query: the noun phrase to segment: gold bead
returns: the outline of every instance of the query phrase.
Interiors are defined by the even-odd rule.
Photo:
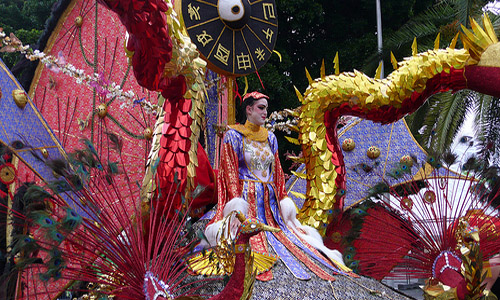
[[[346,138],[342,143],[342,149],[345,151],[352,151],[355,147],[355,143],[353,139],[349,138]]]
[[[411,156],[409,155],[405,155],[400,158],[400,164],[405,165],[409,168],[411,168],[413,165],[413,160]]]
[[[77,16],[75,19],[74,23],[76,27],[81,28],[81,27],[83,23],[83,18],[81,16]]]
[[[436,200],[437,197],[436,196],[435,192],[429,190],[424,193],[423,200],[428,204],[433,204]]]
[[[379,157],[380,155],[380,149],[378,147],[372,146],[368,148],[367,152],[367,156],[371,159],[375,159]]]
[[[413,201],[408,197],[405,197],[400,200],[400,207],[405,210],[409,210],[408,211],[412,210],[413,205]]]
[[[14,101],[19,108],[24,109],[28,101],[27,95],[26,94],[23,90],[19,89],[16,89],[12,91],[12,94]]]
[[[98,107],[97,109],[97,113],[100,118],[102,118],[106,117],[107,113],[107,105],[105,103],[101,103]]]
[[[16,177],[16,171],[12,165],[3,165],[0,169],[0,180],[5,184],[9,184],[13,183]]]
[[[143,134],[146,140],[150,140],[153,136],[153,131],[150,127],[146,127],[148,128],[145,128]]]

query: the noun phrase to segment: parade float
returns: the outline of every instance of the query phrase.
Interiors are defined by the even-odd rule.
[[[445,49],[440,49],[438,38],[435,49],[419,54],[415,43],[412,57],[394,65],[395,71],[386,78],[371,78],[358,71],[328,75],[322,66],[320,78],[314,80],[307,74],[310,84],[304,93],[296,91],[302,106],[289,112],[297,121],[289,128],[299,133],[288,140],[301,145],[303,156],[295,158],[304,164],[287,185],[286,194],[297,202],[299,224],[282,226],[276,215],[259,220],[236,211],[228,213],[226,226],[239,232],[234,238],[223,238],[209,250],[193,253],[197,242],[190,219],[205,214],[205,206],[219,202],[213,196],[215,174],[211,168],[219,169],[221,138],[206,126],[205,115],[231,123],[234,118],[234,78],[255,72],[270,58],[276,41],[277,13],[275,1],[181,1],[70,1],[43,52],[29,49],[12,36],[1,38],[6,50],[22,52],[31,61],[41,60],[28,92],[24,91],[4,65],[2,72],[2,194],[6,201],[8,259],[13,265],[8,277],[15,299],[55,299],[70,291],[84,298],[149,299],[257,299],[294,298],[307,299],[344,297],[360,288],[367,297],[404,297],[353,272],[379,279],[394,274],[408,274],[430,279],[425,292],[432,297],[483,297],[482,276],[483,262],[499,252],[496,236],[498,221],[494,213],[474,201],[457,212],[445,209],[451,204],[443,178],[474,181],[473,173],[457,174],[443,167],[444,157],[425,154],[411,139],[400,119],[418,109],[432,94],[469,89],[498,97],[500,92],[496,83],[500,78],[497,37],[487,16],[460,35],[465,49],[455,49],[457,38]],[[383,124],[393,123],[389,134],[377,134],[377,126],[369,123],[366,130],[339,142],[337,125],[340,117],[350,115]],[[293,248],[287,241],[298,240],[303,252],[293,251],[299,271],[289,268],[295,259],[280,251],[259,256],[249,237],[265,235],[271,240],[275,237],[287,248]],[[337,261],[309,246],[299,230],[315,229],[325,247],[343,252],[343,261]],[[402,213],[389,204],[366,202],[367,198],[388,197],[397,198]],[[431,212],[435,225],[420,223],[417,210]],[[274,271],[274,277],[258,280],[259,268]],[[478,196],[470,191],[466,196],[497,198],[497,194]],[[356,120],[345,126],[349,129],[366,120]],[[377,142],[386,143],[390,147],[380,149]],[[208,221],[214,210],[201,218]],[[369,231],[385,225],[387,230]],[[394,151],[396,143],[407,143]],[[433,191],[432,179],[439,183]],[[351,155],[358,149],[363,155]],[[304,187],[297,190],[299,179]]]

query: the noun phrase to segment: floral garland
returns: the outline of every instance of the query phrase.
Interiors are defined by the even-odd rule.
[[[291,129],[297,126],[299,120],[295,117],[297,114],[297,109],[293,110],[289,109],[284,109],[286,110],[272,112],[270,116],[266,120],[265,126],[269,131],[273,132],[276,130],[284,131],[288,134],[292,133]],[[292,116],[294,118],[288,118]]]
[[[76,68],[74,65],[66,62],[60,51],[57,57],[48,55],[38,50],[31,49],[29,45],[23,45],[21,41],[12,33],[7,37],[2,28],[0,28],[0,39],[2,47],[0,52],[18,52],[24,55],[30,61],[40,60],[48,69],[56,73],[60,72],[75,79],[77,84],[84,84],[92,88],[96,89],[97,93],[103,97],[109,98],[115,98],[122,102],[120,108],[127,108],[139,105],[149,114],[155,114],[158,106],[144,99],[146,98],[138,99],[133,91],[124,91],[117,83],[107,81],[102,73],[89,75],[85,74],[84,70]]]
[[[294,128],[297,126],[298,122],[297,114],[300,113],[299,108],[293,110],[289,109],[285,109],[281,111],[272,112],[270,116],[266,119],[266,123],[265,127],[270,131],[273,132],[277,130],[286,132],[287,134],[291,134]],[[349,116],[341,116],[338,124],[340,128],[346,125],[353,117]],[[292,117],[291,119],[288,117]]]

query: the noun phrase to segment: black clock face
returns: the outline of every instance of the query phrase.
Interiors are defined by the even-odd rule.
[[[277,38],[278,28],[277,10],[276,9],[275,0],[182,0],[182,15],[191,40],[196,44],[203,57],[208,61],[210,66],[216,71],[226,75],[241,76],[253,73],[265,64],[271,55]]]

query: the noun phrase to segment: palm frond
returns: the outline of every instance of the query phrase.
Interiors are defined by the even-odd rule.
[[[436,120],[439,118],[440,112],[437,108],[439,104],[441,97],[445,97],[446,93],[441,94],[430,97],[427,101],[427,107],[424,112],[419,113],[422,117],[419,121],[418,125],[410,125],[415,127],[420,134],[418,136],[418,142],[425,148],[429,150],[431,146],[431,140],[435,134]]]
[[[468,112],[472,110],[477,94],[467,91],[462,91],[455,94],[447,93],[436,95],[430,98],[426,107],[416,112],[418,117],[414,116],[410,125],[412,132],[418,132],[417,139],[423,147],[434,152],[442,153],[449,149],[460,127],[463,123]]]
[[[498,98],[484,97],[484,100],[478,108],[478,115],[480,112],[480,117],[478,125],[478,137],[480,149],[479,152],[479,157],[490,164],[498,164],[500,161],[499,153],[500,149],[499,140],[500,142],[500,128],[498,125],[500,121],[500,108],[498,104]]]
[[[466,27],[470,27],[470,18],[477,19],[482,13],[482,9],[490,0],[450,0],[449,3],[453,7],[456,12],[456,16],[458,21]]]
[[[489,13],[488,15],[497,34],[497,36],[500,32],[500,15],[492,14],[494,13]]]
[[[435,151],[444,152],[449,149],[454,139],[465,119],[467,112],[471,111],[474,105],[476,94],[468,91],[464,91],[454,94],[449,100],[449,102],[445,101],[440,105],[443,109],[439,119],[438,120],[438,125],[436,128],[436,141]]]
[[[418,131],[425,125],[423,123],[426,115],[427,115],[430,108],[429,100],[428,100],[418,109],[412,114],[407,116],[405,119],[407,123],[412,134],[416,137],[417,141],[421,142],[420,138],[418,137],[422,134]]]
[[[390,60],[390,52],[393,51],[397,58],[411,55],[411,45],[414,39],[417,38],[418,44],[418,51],[422,52],[433,48],[435,39],[438,33],[440,33],[441,41],[441,47],[447,47],[453,38],[460,31],[460,23],[469,28],[470,21],[469,18],[479,20],[483,12],[482,8],[489,1],[467,0],[445,0],[439,1],[433,6],[413,17],[397,31],[385,37],[382,54],[375,50],[365,61],[363,71],[370,73],[378,66],[378,62],[382,59],[388,63]],[[492,21],[496,30],[500,27],[500,22],[499,17],[491,14]]]
[[[475,114],[475,118],[476,130],[480,131],[481,130],[481,126],[480,122],[487,117],[491,108],[493,98],[492,96],[484,95],[479,95],[478,98],[477,105],[474,110]]]
[[[420,40],[424,37],[428,37],[432,42],[440,31],[441,26],[444,26],[450,23],[454,20],[453,16],[454,16],[453,8],[449,5],[445,4],[439,4],[414,17],[397,31],[386,39],[387,43],[387,46],[392,47],[399,48],[405,45],[410,45],[415,37],[416,37],[420,44],[422,45],[419,51],[428,49],[432,47],[432,44],[426,45]]]
[[[418,44],[418,51],[421,52],[433,48],[434,41],[438,33],[441,33],[441,44],[444,48],[459,30],[459,25],[455,22],[455,13],[452,6],[446,1],[442,1],[423,12],[415,16],[399,29],[395,32],[384,38],[384,45],[382,53],[374,52],[365,60],[363,71],[370,74],[378,65],[380,58],[389,63],[391,50],[399,60],[402,57],[411,55],[411,45],[414,39],[417,38]]]
[[[455,13],[453,8],[448,2],[442,2],[434,6],[414,17],[397,31],[386,39],[387,46],[399,48],[405,45],[411,44],[415,36],[424,50],[432,48],[433,44],[424,45],[421,40],[422,38],[427,37],[433,41],[442,27],[453,22],[455,18]],[[419,49],[420,52],[423,49]]]

